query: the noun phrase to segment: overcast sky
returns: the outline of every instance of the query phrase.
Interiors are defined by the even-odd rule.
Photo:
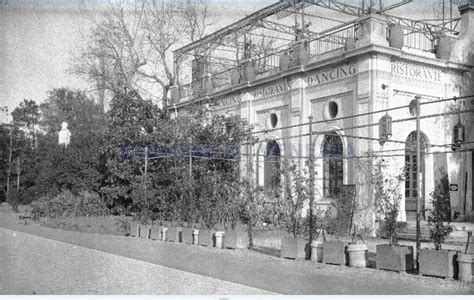
[[[70,64],[70,52],[74,47],[82,42],[81,37],[88,32],[90,22],[81,13],[79,1],[8,1],[8,5],[2,4],[5,0],[0,0],[0,107],[9,106],[10,111],[24,99],[32,99],[38,102],[43,101],[47,96],[47,91],[56,88],[65,87],[87,89],[88,85],[81,80],[66,72]],[[222,16],[222,23],[228,23],[244,16],[267,4],[273,3],[276,1],[239,1],[235,0],[219,1],[215,0],[214,9]],[[425,0],[425,5],[411,6],[411,14],[415,13],[419,16],[424,13],[431,15],[432,9],[427,6]]]

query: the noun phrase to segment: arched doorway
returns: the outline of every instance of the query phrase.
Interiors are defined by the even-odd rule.
[[[323,185],[324,197],[334,197],[340,190],[343,184],[343,145],[342,140],[336,132],[332,132],[325,135],[321,150],[323,158]]]
[[[279,187],[281,182],[280,173],[280,160],[281,152],[279,144],[274,140],[268,142],[265,153],[264,164],[264,185],[265,189],[269,191],[274,190]]]
[[[417,132],[413,131],[408,136],[406,140],[405,157],[405,208],[407,221],[412,221],[416,220],[416,205],[418,192],[420,193],[421,201],[420,211],[422,219],[426,218],[424,212],[425,208],[425,203],[424,199],[425,191],[425,154],[427,145],[427,141],[423,133],[420,134],[420,154],[419,177],[420,189],[418,189],[416,180],[417,164],[417,151],[416,147],[417,141]]]

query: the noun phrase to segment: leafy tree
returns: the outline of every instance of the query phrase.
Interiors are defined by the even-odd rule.
[[[41,137],[38,147],[39,158],[41,157],[39,170],[34,189],[31,193],[37,197],[50,193],[54,195],[65,188],[75,193],[85,190],[98,192],[102,182],[103,165],[99,150],[103,143],[105,127],[105,116],[101,111],[100,106],[82,92],[63,88],[50,91],[48,99],[40,106],[42,115],[40,125],[44,133]],[[71,135],[71,141],[67,148],[58,145],[57,133],[62,122],[67,122]]]

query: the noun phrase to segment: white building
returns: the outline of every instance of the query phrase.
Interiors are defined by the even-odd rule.
[[[373,192],[361,161],[374,155],[385,156],[391,174],[401,174],[404,167],[410,170],[402,185],[401,221],[415,220],[416,204],[416,122],[407,105],[419,95],[421,103],[421,138],[422,160],[421,168],[422,210],[430,207],[429,195],[443,179],[447,178],[451,187],[450,197],[451,211],[459,211],[465,221],[474,218],[473,169],[474,137],[472,112],[463,112],[474,107],[473,97],[447,101],[438,100],[474,95],[474,3],[455,6],[460,19],[446,19],[444,25],[413,20],[389,14],[389,7],[344,5],[336,6],[333,1],[282,1],[265,8],[243,19],[175,52],[175,57],[192,59],[187,69],[183,67],[172,95],[171,112],[178,112],[191,103],[202,101],[214,103],[217,113],[231,112],[256,125],[255,131],[269,130],[266,134],[259,133],[260,142],[253,146],[251,159],[257,183],[263,186],[275,184],[271,174],[271,163],[264,163],[269,154],[305,160],[309,154],[309,146],[314,147],[316,179],[316,204],[327,204],[343,185],[355,184],[357,188],[357,202],[370,206],[373,201]],[[392,136],[382,147],[379,142],[379,121],[387,112],[393,120]],[[460,119],[465,128],[465,141],[456,152],[452,150],[454,127]],[[329,26],[334,11],[340,13],[339,25]],[[313,138],[309,142],[309,116],[313,117]],[[271,46],[265,47],[265,36],[273,36],[274,41]],[[374,214],[367,216],[366,224],[374,224]],[[312,15],[319,23],[305,25]],[[192,68],[192,76],[185,78]],[[267,35],[272,31],[278,34]]]

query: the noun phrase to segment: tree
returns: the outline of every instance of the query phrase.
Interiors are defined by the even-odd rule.
[[[151,89],[150,96],[161,101],[166,104],[169,89],[175,82],[177,72],[173,72],[173,61],[179,66],[181,61],[180,57],[171,58],[171,51],[178,46],[201,38],[205,33],[207,26],[207,4],[200,0],[188,0],[184,3],[168,1],[136,1],[132,3],[119,3],[111,4],[98,21],[94,23],[91,35],[88,39],[87,44],[76,53],[71,70],[74,74],[84,77],[101,90],[111,91],[115,94],[124,92],[125,87],[128,91],[135,90],[145,95]]]
[[[99,106],[83,92],[63,88],[50,91],[49,96],[40,107],[42,116],[40,121],[40,125],[43,133],[39,141],[37,156],[41,158],[37,177],[35,179],[35,184],[29,192],[33,198],[50,193],[55,195],[63,189],[68,189],[75,193],[85,190],[98,192],[102,182],[102,171],[103,165],[99,149],[103,145],[106,120]],[[67,148],[58,145],[58,132],[62,122],[67,122],[72,135],[71,142]]]

